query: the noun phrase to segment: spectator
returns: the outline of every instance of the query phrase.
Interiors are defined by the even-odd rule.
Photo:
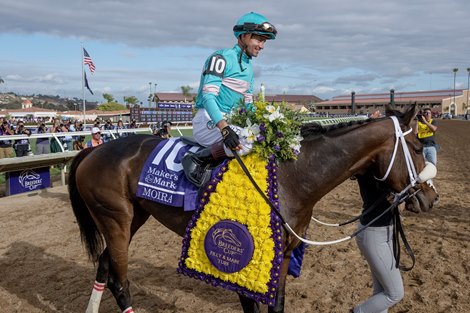
[[[56,140],[56,138],[52,138],[50,142],[50,151],[51,153],[55,153],[62,152],[61,146],[62,144],[62,138],[58,136]],[[62,132],[62,128],[60,120],[56,118],[53,118],[52,121],[51,133],[60,133]]]
[[[118,131],[121,130],[126,129],[125,125],[124,125],[122,120],[119,120],[115,129],[116,129],[117,132],[117,136],[120,137],[124,137],[128,136],[128,133],[120,132]]]
[[[83,122],[82,124],[79,120],[75,120],[73,123],[73,124],[70,125],[69,130],[75,132],[83,131]],[[75,140],[78,139],[79,136],[73,136],[78,138],[76,138]]]
[[[15,140],[14,147],[15,152],[17,157],[21,157],[26,156],[30,153],[30,149],[29,140],[27,139],[17,139],[19,140]],[[16,127],[15,134],[18,135],[31,135],[31,131],[27,129],[26,128],[23,121],[19,120],[17,124],[17,129]]]
[[[37,138],[36,143],[36,153],[37,155],[44,154],[49,154],[50,152],[50,145],[49,138]],[[39,134],[43,134],[48,132],[48,130],[45,124],[41,123],[37,129],[36,133]]]
[[[432,112],[430,108],[425,108],[422,115],[417,113],[417,122],[415,125],[414,131],[417,135],[419,140],[424,146],[423,153],[426,160],[432,163],[437,166],[437,145],[435,139],[435,133],[437,130],[437,122],[432,117]]]
[[[96,127],[100,129],[101,130],[102,128],[101,123],[99,118],[96,118],[94,122],[93,128],[94,127]]]
[[[163,121],[162,123],[162,127],[154,134],[162,138],[167,139],[172,137],[170,131],[171,133],[171,126],[173,125],[171,121]]]
[[[64,148],[64,150],[71,151],[73,148],[73,140],[72,136],[64,136],[63,138],[62,136],[62,141]],[[65,120],[67,121],[63,121],[63,127],[62,125],[63,132],[72,132],[74,131],[73,124],[69,121],[71,120]],[[72,131],[71,129],[72,127]]]
[[[86,146],[87,148],[91,147],[95,147],[104,143],[101,137],[101,130],[97,127],[93,127],[91,132],[92,136],[90,140],[87,142]]]
[[[137,120],[132,120],[131,124],[129,126],[130,129],[137,128],[138,128],[136,121]]]
[[[111,120],[108,119],[105,124],[104,126],[104,130],[113,131],[115,129],[114,125],[113,125]],[[109,133],[103,135],[103,140],[104,142],[108,142],[112,140],[112,138],[111,134],[107,134]]]
[[[137,129],[138,127],[136,121],[137,120],[134,120],[130,123],[129,128],[130,129]],[[134,132],[132,133],[128,133],[128,135],[132,135],[137,133]]]
[[[73,150],[82,150],[86,148],[86,146],[84,142],[85,138],[85,136],[77,136],[77,138],[73,143]]]
[[[13,153],[12,142],[11,140],[0,140],[0,159],[13,157]],[[11,128],[8,122],[2,118],[0,120],[1,121],[0,128],[0,136],[3,136],[14,135],[14,131]]]

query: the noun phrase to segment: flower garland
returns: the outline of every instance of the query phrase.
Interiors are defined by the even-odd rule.
[[[305,118],[305,114],[289,108],[286,103],[272,104],[262,101],[256,101],[252,107],[248,108],[242,103],[232,111],[228,117],[228,122],[243,128],[241,135],[247,138],[248,143],[252,143],[254,152],[266,160],[273,155],[277,160],[282,161],[295,160],[300,152],[300,142],[303,138],[300,135],[300,129],[302,122]]]
[[[278,217],[255,189],[236,161],[231,161],[223,164],[213,175],[212,179],[203,192],[196,212],[188,225],[183,241],[183,249],[178,271],[186,275],[205,281],[210,284],[234,291],[258,301],[273,306],[277,288],[279,282],[280,268],[283,258],[281,223]],[[253,238],[254,250],[252,258],[246,267],[235,273],[223,273],[213,266],[204,251],[204,238],[209,229],[220,220],[231,220],[245,225]],[[278,207],[277,184],[277,167],[273,156],[269,159],[268,164],[257,155],[252,154],[244,157],[244,162],[255,180],[259,186],[266,186],[270,200]]]

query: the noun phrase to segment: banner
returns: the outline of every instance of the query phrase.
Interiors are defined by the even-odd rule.
[[[50,167],[44,167],[42,168],[38,168],[20,171],[11,172],[7,173],[7,187],[6,194],[11,195],[34,191],[41,189],[48,188],[51,186],[50,173]]]

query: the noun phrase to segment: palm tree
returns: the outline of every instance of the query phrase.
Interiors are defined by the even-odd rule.
[[[185,98],[185,103],[186,101],[186,97],[190,97],[191,96],[190,92],[192,89],[193,88],[188,85],[186,86],[181,86],[181,88],[183,95]]]
[[[114,102],[115,101],[113,96],[112,95],[107,93],[103,93],[102,97],[103,95],[103,97],[107,102],[108,103]]]
[[[134,96],[124,96],[123,99],[124,101],[128,107],[132,107],[138,103],[138,99]]]

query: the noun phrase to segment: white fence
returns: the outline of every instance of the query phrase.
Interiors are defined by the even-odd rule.
[[[64,164],[71,160],[80,151],[66,151],[60,140],[61,137],[71,137],[91,135],[91,130],[72,132],[46,133],[25,135],[17,135],[1,136],[0,140],[36,139],[43,138],[50,138],[57,141],[63,152],[10,158],[0,159],[0,173],[30,169],[60,164]],[[113,139],[120,137],[124,134],[152,134],[152,124],[147,127],[141,128],[110,130],[101,130],[101,135],[109,135]],[[317,122],[324,126],[336,124],[343,122],[347,122],[367,119],[367,116],[354,116],[333,118],[321,119],[313,119],[305,122]],[[192,129],[192,126],[185,122],[183,123],[176,123],[171,129],[178,131],[181,137],[183,135],[181,130],[186,129]],[[65,175],[66,167],[62,168],[62,183],[65,184]]]

